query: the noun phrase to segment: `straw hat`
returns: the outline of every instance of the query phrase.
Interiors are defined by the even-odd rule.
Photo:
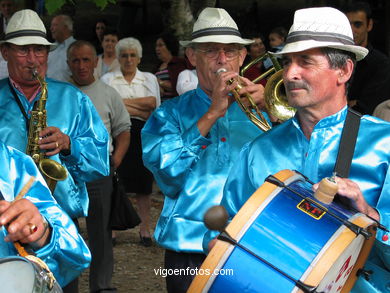
[[[368,54],[368,50],[365,48],[354,44],[353,36],[351,26],[348,19],[345,14],[335,8],[325,7],[321,7],[317,8],[310,8],[297,10],[294,16],[294,20],[287,37],[284,49],[272,55],[279,56],[289,53],[299,52],[314,48],[327,47],[338,49],[354,53],[358,62]]]
[[[4,38],[0,42],[0,44],[7,43],[11,43],[17,45],[30,45],[34,44],[41,45],[46,45],[50,46],[51,51],[57,46],[52,43],[50,43],[47,39],[45,26],[40,18],[37,13],[29,9],[26,9],[15,12],[9,21],[6,29]]]
[[[206,8],[200,13],[198,18],[193,27],[193,31],[191,37],[192,39],[188,41],[180,41],[180,44],[185,47],[187,47],[194,43],[206,43],[210,42],[227,44],[234,43],[245,45],[253,43],[253,40],[245,39],[241,38],[241,35],[235,22],[228,13],[224,9],[216,8],[210,8]]]

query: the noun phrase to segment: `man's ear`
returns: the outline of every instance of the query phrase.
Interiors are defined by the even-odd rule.
[[[368,22],[367,28],[367,32],[370,32],[372,30],[373,26],[373,20],[371,17]]]
[[[345,84],[351,78],[354,68],[354,64],[352,60],[350,59],[348,59],[344,67],[340,68],[339,71],[339,75],[338,80],[340,84]]]
[[[196,67],[196,53],[194,49],[190,47],[188,47],[185,49],[185,53],[188,59],[192,66]]]
[[[8,61],[8,51],[5,44],[2,44],[0,48],[0,50],[4,60],[7,61]]]
[[[98,63],[98,57],[96,56],[95,58],[94,56],[93,63],[94,61],[93,65],[94,63],[94,68],[96,68]]]
[[[239,57],[240,55],[240,61],[239,59],[240,63],[240,67],[242,66],[244,61],[247,54],[247,50],[244,46],[244,48],[240,50]]]

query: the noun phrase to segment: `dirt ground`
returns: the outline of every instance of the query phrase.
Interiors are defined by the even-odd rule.
[[[155,274],[154,269],[163,268],[163,249],[159,247],[154,243],[152,247],[145,247],[139,244],[138,227],[125,231],[117,231],[117,243],[114,249],[114,253],[115,263],[113,279],[113,286],[117,288],[119,293],[135,292],[140,293],[146,292],[151,293],[162,293],[166,292],[165,285],[165,278]],[[152,196],[152,206],[151,211],[152,223],[152,227],[154,227],[163,205],[163,196],[156,192]],[[79,280],[80,293],[89,293],[88,284],[88,270],[84,272]],[[86,238],[85,223],[82,219],[80,223],[81,234]]]

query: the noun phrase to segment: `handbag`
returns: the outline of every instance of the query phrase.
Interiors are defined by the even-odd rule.
[[[126,194],[124,187],[119,178],[117,172],[114,172],[113,177],[113,190],[111,200],[110,225],[112,230],[125,230],[133,228],[141,223],[140,219],[130,200]]]

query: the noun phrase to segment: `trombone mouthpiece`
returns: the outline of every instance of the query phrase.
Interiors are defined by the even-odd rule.
[[[223,72],[227,72],[228,71],[224,68],[219,68],[216,72],[217,76],[218,75]]]

